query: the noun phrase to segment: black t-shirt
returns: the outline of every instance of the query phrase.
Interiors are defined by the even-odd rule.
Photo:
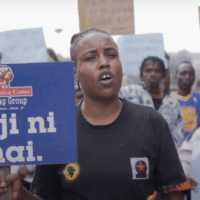
[[[66,167],[66,165],[53,165],[37,166],[32,186],[32,192],[37,194],[45,199],[48,197],[57,196],[58,199],[83,200],[113,200],[117,199],[122,200],[144,200],[156,190],[160,190],[162,192],[166,192],[178,190],[177,186],[182,189],[180,184],[186,181],[170,131],[166,122],[162,116],[155,110],[149,107],[134,104],[123,99],[123,108],[118,118],[113,123],[103,126],[96,126],[92,125],[85,120],[81,112],[79,103],[76,110],[77,124],[78,158],[78,163],[80,166],[80,174],[78,175],[77,168],[72,166]],[[66,168],[66,176],[61,173]]]

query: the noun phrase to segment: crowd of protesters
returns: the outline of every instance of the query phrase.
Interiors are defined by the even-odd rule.
[[[62,200],[67,199],[92,199],[120,199],[153,200],[160,199],[181,200],[187,194],[187,200],[190,200],[190,189],[197,187],[197,182],[191,176],[190,172],[192,151],[194,142],[200,139],[200,94],[192,89],[195,79],[195,70],[191,62],[182,62],[177,66],[176,75],[178,90],[171,93],[170,88],[169,76],[170,72],[166,68],[163,60],[155,56],[147,56],[142,62],[140,68],[141,85],[129,85],[121,87],[122,81],[122,68],[118,53],[118,47],[112,38],[107,32],[97,29],[89,29],[73,36],[71,40],[71,59],[74,63],[75,75],[75,86],[78,151],[78,163],[76,163],[80,168],[80,176],[73,182],[65,181],[62,171],[68,169],[69,164],[51,165],[45,165],[37,166],[35,171],[34,166],[25,166],[19,167],[9,176],[0,180],[0,194],[7,192],[8,186],[13,184],[13,199],[45,200],[52,199]],[[52,61],[57,62],[61,61],[52,49],[47,49]],[[30,179],[26,188],[26,181],[31,174],[34,180]],[[4,55],[1,51],[0,58]],[[30,190],[30,181],[32,185]]]

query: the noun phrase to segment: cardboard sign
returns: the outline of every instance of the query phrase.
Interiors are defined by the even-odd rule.
[[[82,31],[91,28],[98,28],[106,31],[112,35],[116,35],[129,34],[134,33],[134,21],[133,0],[82,0],[78,0],[79,12],[79,18],[80,30]]]
[[[200,7],[198,7],[199,13],[199,26],[200,24]]]
[[[119,51],[119,54],[122,65],[123,72],[135,72],[139,71],[139,68],[144,58],[148,56],[156,56],[160,58],[164,61],[166,68],[167,66],[167,62],[165,58],[164,49],[163,39],[162,34],[144,34],[142,35],[128,35],[120,37],[117,42]]]
[[[46,62],[48,61],[49,57],[46,46],[43,33],[42,28],[35,28],[33,29],[12,30],[10,31],[0,32],[0,51],[2,55],[1,63],[6,64],[25,63]]]
[[[4,66],[0,65],[0,151],[0,166],[5,166],[27,164],[52,164],[77,162],[76,128],[75,121],[75,105],[74,82],[74,77],[73,62],[63,63],[46,63],[24,64],[10,64]]]
[[[196,189],[195,190],[191,190],[191,200],[199,200],[200,194],[200,141],[195,141],[193,145],[192,155],[191,162],[191,176],[197,183],[198,184]]]

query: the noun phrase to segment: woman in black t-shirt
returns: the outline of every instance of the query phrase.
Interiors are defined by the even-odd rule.
[[[164,186],[162,199],[181,200],[183,197],[181,190],[188,189],[189,186],[183,173],[172,139],[169,139],[168,144],[172,145],[171,152],[173,154],[166,157],[159,157],[159,149],[163,150],[161,146],[166,144],[161,144],[160,139],[156,139],[155,144],[154,141],[148,144],[154,154],[157,155],[154,160],[155,170],[150,168],[151,163],[149,163],[148,152],[146,153],[146,157],[132,157],[124,160],[127,155],[119,155],[119,160],[117,161],[116,156],[120,149],[126,153],[132,152],[131,141],[127,147],[122,141],[117,148],[110,140],[103,140],[102,147],[93,159],[86,163],[85,159],[81,160],[82,156],[88,157],[82,154],[79,159],[86,166],[82,172],[80,168],[80,181],[77,177],[78,185],[75,189],[73,184],[69,185],[68,189],[65,193],[69,192],[71,197],[58,197],[64,199],[86,199],[90,200],[97,199],[134,199],[143,200],[142,190],[146,190],[149,186],[148,181],[149,176],[152,180],[151,185],[152,191],[144,198],[149,199],[156,199],[156,192],[153,191],[155,183],[152,181],[159,179],[159,176],[163,177],[167,177],[167,171],[163,172],[166,174],[159,174],[157,164],[161,161],[168,162],[171,156],[175,160],[173,168],[169,167],[178,173],[169,178],[174,181],[174,185],[168,185],[168,182],[161,181],[165,185],[160,185],[160,187]],[[123,110],[123,102],[118,96],[122,81],[122,69],[119,57],[117,45],[112,38],[107,32],[97,29],[90,29],[73,36],[71,42],[71,57],[74,62],[75,72],[75,79],[80,85],[84,95],[84,100],[79,106],[83,123],[87,123],[85,137],[94,138],[90,131],[87,135],[87,126],[88,130],[95,129],[101,130],[105,129],[102,134],[107,133],[109,138],[111,133],[117,141],[118,137],[125,138],[128,142],[126,132],[119,132],[124,136],[116,135],[112,132],[107,131],[111,125],[115,124]],[[47,167],[42,167],[44,171],[41,172],[41,168],[36,169],[35,179],[37,180],[33,187],[32,191],[37,194],[32,194],[23,188],[21,184],[21,173],[10,174],[5,180],[0,179],[0,194],[5,193],[9,184],[13,183],[13,199],[43,200],[48,199],[52,196],[47,196],[50,188],[46,189],[50,182],[59,181],[58,173],[69,173],[72,177],[77,164],[68,164],[65,166],[59,166],[55,165],[51,168]],[[163,138],[160,134],[164,130],[157,130],[155,123],[156,119],[160,120],[162,126],[166,128],[166,135],[170,136],[169,131],[165,122],[157,112],[150,109],[148,113],[154,112],[157,117],[152,116],[153,119],[149,118],[148,123],[148,127],[155,131],[154,136],[159,133],[159,138]],[[118,174],[116,170],[119,166],[108,169],[103,166],[111,166],[112,162],[120,162],[123,160],[133,171],[128,172],[127,176],[131,175],[129,181],[120,182],[123,178],[123,173],[125,173],[123,166],[120,168],[122,173]],[[129,103],[131,109],[130,116],[140,116],[140,110],[145,107],[137,106],[137,113],[132,112],[135,106]],[[140,144],[144,138],[140,138],[136,135],[134,139],[135,148],[141,149]],[[144,187],[139,191],[134,191],[134,187],[130,190],[132,185],[139,185],[142,180]],[[45,180],[40,179],[40,175],[46,173],[45,168],[52,177]],[[137,131],[144,128],[144,124],[136,123]],[[115,159],[106,155],[110,153],[115,154]],[[65,185],[63,178],[59,187],[59,189]],[[105,152],[104,146],[109,147],[114,147]],[[91,176],[100,176],[95,182]],[[113,183],[110,186],[112,190],[106,187],[107,183]],[[118,175],[119,182],[113,182]],[[78,137],[81,132],[80,127],[78,127]],[[95,136],[94,143],[98,132],[94,130]],[[84,188],[88,190],[87,194],[84,193]],[[90,175],[87,177],[82,177],[86,174]],[[118,190],[122,196],[118,196]],[[56,189],[58,194],[61,190]],[[137,195],[130,196],[135,192]],[[103,188],[95,187],[101,185]],[[147,139],[144,143],[148,143]],[[88,153],[92,153],[92,149]],[[98,165],[102,165],[101,169]],[[110,169],[110,173],[106,172]],[[77,119],[79,121],[80,115]],[[129,110],[128,108],[125,115]],[[101,136],[99,135],[99,141]]]

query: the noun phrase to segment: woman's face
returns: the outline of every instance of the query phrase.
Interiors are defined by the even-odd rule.
[[[122,71],[121,64],[119,58],[117,46],[113,40],[110,36],[103,33],[90,33],[82,38],[79,43],[78,49],[76,55],[77,66],[75,70],[75,80],[79,82],[84,93],[84,96],[87,97],[98,100],[102,99],[106,100],[111,99],[117,96],[121,86],[122,78]]]

